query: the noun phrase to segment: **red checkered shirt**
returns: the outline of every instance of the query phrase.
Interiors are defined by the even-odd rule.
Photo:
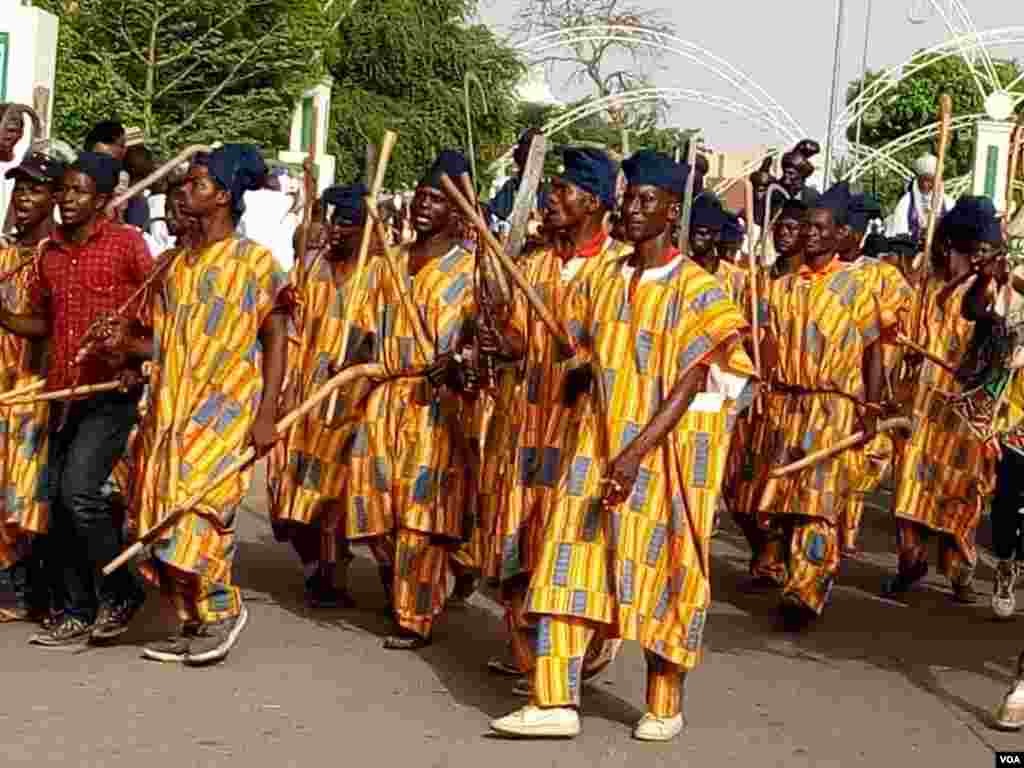
[[[153,269],[154,263],[142,236],[137,229],[101,218],[94,231],[83,244],[67,242],[58,228],[44,247],[36,268],[30,296],[33,305],[49,317],[51,329],[47,388],[52,390],[73,386],[99,383],[113,379],[116,374],[109,366],[95,359],[89,359],[81,365],[76,365],[75,358],[86,333],[98,316],[112,314],[132,296]]]

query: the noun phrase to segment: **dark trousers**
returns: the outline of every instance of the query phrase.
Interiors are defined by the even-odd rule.
[[[142,588],[133,570],[126,566],[105,579],[99,576],[99,569],[119,554],[123,547],[123,521],[109,494],[107,484],[114,467],[125,451],[130,434],[137,420],[138,392],[130,394],[116,392],[102,394],[63,406],[70,410],[61,424],[61,407],[53,409],[48,472],[51,509],[51,516],[46,559],[54,582],[61,581],[63,588],[63,608],[66,613],[90,623],[95,620],[99,604],[114,604],[137,597]]]
[[[997,558],[1006,560],[1011,559],[1024,560],[1024,516],[1019,511],[1024,505],[1024,456],[1004,446],[1002,458],[998,464],[996,490],[991,506],[991,520],[994,552]]]

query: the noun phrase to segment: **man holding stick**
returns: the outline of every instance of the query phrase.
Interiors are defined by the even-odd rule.
[[[591,394],[582,404],[577,444],[561,456],[560,481],[540,543],[541,549],[530,583],[525,611],[537,617],[531,704],[491,724],[497,733],[527,737],[574,736],[579,733],[581,670],[592,639],[603,628],[614,636],[640,641],[648,661],[647,712],[633,731],[636,739],[668,742],[683,729],[682,698],[684,675],[698,663],[710,596],[707,549],[727,454],[730,416],[737,410],[736,399],[748,399],[752,365],[741,344],[748,324],[716,280],[673,248],[673,231],[678,220],[686,173],[666,156],[644,151],[623,163],[628,182],[623,207],[625,232],[636,250],[612,259],[586,277],[559,310],[581,356],[594,370]],[[714,377],[729,390],[715,395],[707,391]]]
[[[157,524],[175,504],[193,495],[252,445],[260,455],[267,452],[277,438],[275,421],[285,364],[287,316],[291,299],[285,276],[269,250],[236,235],[245,191],[259,188],[267,169],[256,148],[231,143],[193,162],[182,188],[182,212],[196,218],[201,235],[198,246],[175,254],[152,301],[153,339],[128,338],[125,351],[139,359],[152,358],[155,368],[151,379],[152,403],[142,429],[145,459],[138,468],[133,511],[139,536]],[[250,472],[241,472],[226,479],[158,540],[143,573],[161,584],[173,601],[182,624],[178,634],[146,646],[142,655],[152,660],[202,665],[225,659],[247,621],[247,612],[231,576],[235,550],[235,514],[249,486]]]
[[[977,559],[975,539],[984,501],[993,489],[995,462],[982,441],[952,409],[948,397],[963,390],[951,372],[925,359],[916,383],[915,414],[919,421],[911,439],[903,447],[896,477],[898,482],[894,511],[897,521],[898,575],[883,585],[883,593],[892,597],[906,592],[927,574],[931,537],[939,539],[938,570],[951,581],[953,601],[970,604],[978,601],[972,582]],[[933,273],[926,278],[920,292],[923,299],[919,328],[911,328],[910,339],[953,369],[961,365],[975,326],[964,314],[963,309],[975,269],[991,239],[1002,240],[992,201],[978,197],[963,197],[940,222],[933,251]]]
[[[290,542],[301,560],[305,574],[306,600],[313,608],[352,607],[354,603],[347,589],[347,572],[352,556],[340,526],[347,486],[352,408],[363,393],[359,387],[342,392],[334,415],[330,414],[328,402],[293,426],[282,446],[283,462],[280,472],[269,477],[272,525],[276,539]],[[322,201],[333,209],[325,234],[327,242],[324,248],[311,249],[305,270],[293,269],[293,274],[305,274],[303,282],[296,285],[298,299],[303,311],[296,344],[290,345],[289,373],[294,379],[289,388],[289,408],[305,399],[336,372],[334,362],[346,359],[342,349],[346,306],[358,296],[354,287],[356,259],[367,215],[364,197],[369,193],[365,186],[358,184],[326,190]],[[334,573],[340,561],[340,572]]]
[[[45,548],[49,506],[44,478],[48,447],[48,407],[45,402],[7,407],[1,411],[0,472],[3,487],[8,489],[5,513],[0,525],[0,567],[6,569],[13,587],[16,602],[14,608],[0,610],[0,622],[49,620],[53,597],[62,583],[50,584],[44,569]],[[29,288],[37,255],[55,227],[53,214],[57,187],[63,177],[64,167],[58,160],[36,153],[26,157],[19,166],[7,171],[6,178],[15,180],[12,201],[16,231],[16,244],[0,251],[0,271],[4,275],[0,288],[2,306],[15,312],[26,312],[29,308]],[[38,382],[45,376],[42,345],[4,332],[0,337],[0,393],[7,394]]]
[[[381,578],[393,607],[397,631],[385,640],[384,648],[406,650],[421,648],[431,643],[433,621],[445,606],[451,552],[472,533],[463,529],[465,501],[468,490],[469,441],[461,431],[463,402],[452,390],[461,388],[454,356],[467,319],[474,311],[474,257],[461,243],[459,217],[439,181],[443,173],[455,179],[469,171],[468,161],[458,152],[445,149],[417,188],[411,210],[417,241],[400,251],[393,275],[387,258],[376,261],[368,278],[369,295],[358,308],[353,332],[360,341],[349,346],[350,351],[366,344],[372,359],[394,372],[431,367],[430,381],[392,380],[374,388],[353,415],[359,419],[350,452],[350,485],[345,512],[345,539],[367,543],[379,563]],[[412,317],[401,296],[404,291],[420,311]],[[421,342],[433,348],[421,349]]]
[[[490,444],[497,453],[485,456],[484,468],[510,462],[509,483],[495,513],[499,579],[502,585],[502,598],[508,612],[516,671],[526,673],[533,667],[532,636],[537,626],[525,615],[525,600],[530,577],[540,558],[545,521],[561,479],[558,457],[566,446],[574,444],[579,421],[581,395],[588,385],[582,371],[567,376],[556,341],[518,293],[516,299],[516,324],[525,330],[526,347],[525,384],[521,391],[506,393],[510,399],[499,404],[498,413],[520,414],[515,443],[497,441]],[[549,307],[562,306],[573,291],[610,258],[622,258],[632,248],[611,238],[605,227],[608,211],[614,208],[617,167],[603,151],[587,148],[568,148],[563,155],[563,173],[553,181],[547,204],[547,224],[559,245],[532,252],[525,264],[526,278]],[[490,668],[501,668],[496,659]]]
[[[101,393],[50,408],[49,470],[51,510],[48,559],[54,571],[53,581],[64,585],[63,619],[50,631],[35,636],[31,642],[45,647],[79,647],[91,639],[102,642],[122,634],[144,599],[144,592],[130,568],[97,581],[96,571],[122,549],[121,523],[104,488],[136,422],[141,386],[133,386],[126,391]],[[140,232],[114,222],[102,214],[117,184],[121,164],[108,156],[83,151],[64,174],[57,194],[62,223],[42,249],[33,283],[30,312],[21,315],[0,309],[0,325],[16,335],[32,338],[51,337],[46,388],[56,390],[73,385],[90,385],[116,378],[127,362],[123,355],[91,355],[78,360],[79,345],[99,318],[113,313],[134,294],[154,267]],[[137,331],[137,307],[124,323]]]
[[[867,435],[874,434],[883,395],[878,326],[872,296],[866,291],[862,275],[838,260],[837,249],[848,211],[849,189],[842,183],[826,192],[810,209],[807,220],[805,260],[796,272],[768,283],[764,305],[766,329],[778,346],[778,364],[773,366],[765,411],[770,427],[752,446],[751,462],[764,454],[776,465],[786,465],[820,449],[827,448],[855,432],[859,424]],[[840,455],[785,477],[767,477],[760,492],[752,495],[753,508],[743,516],[742,527],[752,547],[751,590],[782,589],[780,609],[788,629],[801,629],[825,610],[840,563],[838,524],[850,491],[847,458]]]

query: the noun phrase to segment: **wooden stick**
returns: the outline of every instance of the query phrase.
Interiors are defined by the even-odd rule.
[[[43,389],[46,385],[46,380],[42,379],[31,384],[8,392],[0,396],[0,405],[8,401],[15,400]]]
[[[414,338],[418,348],[425,361],[429,364],[431,360],[431,350],[433,345],[427,332],[423,325],[422,319],[412,297],[411,292],[404,289],[404,282],[402,278],[402,270],[396,251],[392,246],[384,244],[384,259],[394,282],[396,290],[399,294],[402,307],[413,329]],[[385,234],[383,221],[381,220],[376,205],[369,209],[369,215],[372,219],[380,238]]]
[[[936,227],[938,212],[942,208],[944,197],[944,175],[947,152],[951,133],[952,111],[952,100],[948,94],[944,94],[940,97],[939,111],[938,163],[932,193],[932,202],[927,224],[925,246],[923,256],[927,263],[930,258]],[[914,265],[914,269],[920,269],[920,262]]]
[[[519,289],[523,292],[527,299],[549,330],[564,347],[572,346],[568,335],[516,265],[512,262],[480,216],[467,201],[447,174],[442,174],[441,183],[445,191],[477,229],[504,266]]]
[[[701,133],[699,130],[690,135],[687,156],[688,169],[681,214],[681,218],[679,232],[678,249],[683,256],[689,253],[690,220],[692,213],[695,185],[697,149],[698,141]]]
[[[111,201],[106,208],[108,215],[123,203],[168,175],[176,168],[199,153],[208,153],[213,151],[212,147],[206,145],[195,144],[186,147],[170,160],[140,181],[130,187],[123,193]]]
[[[305,281],[306,271],[306,258],[308,247],[309,233],[312,223],[312,214],[316,192],[316,184],[314,173],[316,158],[316,148],[318,140],[319,106],[314,103],[311,142],[307,158],[304,164],[304,172],[303,177],[305,197],[303,209],[303,216],[295,254],[296,274],[296,286],[300,291]]]
[[[255,450],[251,446],[201,489],[180,504],[174,506],[161,521],[144,533],[139,539],[103,568],[103,574],[108,576],[135,557],[147,546],[176,524],[179,519],[197,505],[211,492],[231,476],[243,469],[257,458]],[[379,364],[367,364],[348,367],[322,385],[313,395],[277,423],[277,432],[283,433],[325,400],[338,388],[361,378],[388,378],[386,368]],[[409,377],[418,375],[410,372]]]
[[[500,264],[486,246],[485,242],[481,241],[478,248],[478,258],[482,253],[484,257],[485,273],[490,272],[494,274],[503,304],[511,301],[511,293],[504,272]],[[476,196],[476,191],[471,180],[467,174],[461,174],[459,180],[467,199],[471,202],[476,210],[480,212],[479,202]]]
[[[92,385],[83,385],[45,393],[35,397],[23,398],[23,394],[42,389],[46,382],[37,382],[30,386],[25,388],[25,392],[17,394],[11,392],[4,398],[0,399],[0,407],[4,407],[72,399],[87,395],[113,391],[121,387],[124,383],[119,379]],[[142,367],[142,376],[147,379],[152,373],[152,362],[145,362]]]
[[[863,432],[859,432],[827,448],[818,451],[800,460],[771,471],[769,477],[773,479],[778,479],[803,470],[830,459],[846,451],[860,446],[870,441],[874,437],[867,435]],[[905,418],[895,418],[878,423],[877,435],[897,430],[911,431],[913,427],[912,420]]]
[[[897,336],[898,343],[910,349],[944,370],[955,376],[956,370],[945,361],[929,352],[928,350],[907,338],[903,336]]]
[[[358,305],[357,294],[364,278],[366,265],[372,238],[373,226],[369,214],[365,221],[348,303],[345,310],[345,317],[341,336],[343,341],[340,362],[343,366],[348,351],[355,312]],[[397,141],[397,134],[386,130],[380,150],[376,169],[366,201],[368,212],[372,203],[374,207],[383,185],[391,154]],[[328,409],[329,423],[333,421],[338,397],[336,391],[332,394]],[[384,240],[383,245],[388,245]]]

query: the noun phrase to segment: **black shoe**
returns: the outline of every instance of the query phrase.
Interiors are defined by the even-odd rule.
[[[29,641],[32,644],[55,649],[80,649],[87,646],[92,628],[89,624],[79,618],[72,616],[65,616],[60,623],[48,632],[42,632],[32,636]]]
[[[881,593],[883,597],[889,598],[901,595],[911,590],[915,584],[926,576],[928,569],[928,564],[925,562],[919,562],[905,572],[900,572],[894,577],[885,581],[883,584]]]
[[[973,583],[961,584],[953,585],[953,592],[952,597],[953,601],[960,604],[971,605],[976,604],[979,599],[978,595],[973,586]]]
[[[308,605],[315,609],[333,609],[337,608],[348,609],[354,609],[356,605],[355,601],[347,591],[325,583],[317,574],[306,581],[305,592],[305,598]]]
[[[383,647],[390,650],[416,650],[427,646],[431,644],[431,639],[422,637],[414,633],[405,631],[400,631],[399,633],[389,636],[384,640]]]
[[[467,573],[459,576],[456,580],[452,594],[447,602],[448,608],[460,609],[466,607],[469,599],[477,590],[478,581],[475,575]]]
[[[185,661],[189,653],[192,640],[198,633],[198,625],[184,625],[179,632],[165,639],[148,643],[143,649],[142,653],[143,657],[150,660],[168,663],[180,663]]]
[[[199,625],[190,641],[188,650],[184,660],[187,665],[198,666],[216,663],[224,660],[235,645],[242,630],[246,626],[248,619],[247,608],[243,605],[237,616],[215,622]]]
[[[393,607],[394,601],[393,597],[394,573],[393,567],[379,566],[378,571],[381,582],[384,589],[387,603],[389,610]]]
[[[783,595],[779,608],[785,631],[790,632],[801,632],[810,627],[818,617],[814,611],[805,605],[797,598],[791,595]]]
[[[115,603],[101,606],[96,622],[92,630],[91,639],[97,642],[102,642],[118,637],[126,632],[132,619],[145,602],[145,594],[142,593],[137,597]]]

